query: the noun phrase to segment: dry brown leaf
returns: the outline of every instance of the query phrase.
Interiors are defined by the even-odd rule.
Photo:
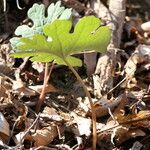
[[[101,140],[106,136],[103,135],[110,135],[111,139],[111,141],[114,145],[114,138],[116,144],[119,145],[125,141],[131,138],[134,138],[138,136],[145,136],[145,132],[139,129],[139,127],[141,127],[149,129],[150,127],[150,122],[148,119],[149,116],[150,118],[150,112],[149,110],[141,111],[136,114],[131,114],[125,115],[124,108],[125,105],[127,104],[128,100],[126,96],[126,95],[121,96],[122,100],[121,102],[115,110],[113,114],[112,115],[113,118],[110,118],[105,126],[102,128],[101,129],[98,135],[98,139],[102,139]],[[130,128],[133,127],[135,128]]]
[[[28,88],[23,81],[20,79],[15,80],[13,81],[13,85],[12,87],[13,93],[23,96],[28,96],[28,97],[32,96],[36,96],[36,95],[40,94],[43,88],[43,85],[28,86]],[[46,86],[45,93],[53,92],[57,92],[57,90],[53,85],[49,84]]]
[[[52,125],[51,126],[42,128],[43,129],[37,130],[36,131],[36,132],[32,134],[32,137],[35,142],[34,144],[36,147],[41,146],[45,146],[52,142],[54,139],[54,138],[58,136],[58,134],[56,126]]]
[[[30,140],[28,141],[33,142],[35,147],[44,146],[48,145],[50,143],[54,140],[54,138],[58,136],[58,131],[56,126],[55,125],[51,125],[47,127],[45,127],[41,129],[36,130],[36,131],[32,129],[30,130],[30,134],[25,132],[21,132],[14,137],[14,140],[16,144],[20,144],[23,140]]]

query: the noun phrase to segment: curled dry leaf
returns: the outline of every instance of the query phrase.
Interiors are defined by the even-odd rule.
[[[8,122],[7,121],[1,112],[0,113],[0,139],[4,142],[6,142],[8,139],[10,135],[10,131]]]

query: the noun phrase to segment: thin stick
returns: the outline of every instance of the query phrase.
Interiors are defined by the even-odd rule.
[[[87,97],[88,97],[91,109],[92,118],[92,122],[93,134],[93,141],[92,150],[96,150],[97,135],[96,130],[96,115],[92,100],[92,99],[89,92],[86,87],[83,81],[79,75],[76,71],[70,64],[66,59],[64,60],[66,64],[67,64],[70,69],[74,74],[79,82],[82,86]]]

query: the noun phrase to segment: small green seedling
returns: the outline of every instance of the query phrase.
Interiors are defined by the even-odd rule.
[[[110,29],[106,26],[101,26],[101,21],[97,18],[93,16],[86,16],[88,17],[83,17],[76,25],[73,32],[71,32],[72,26],[72,20],[55,20],[51,23],[44,23],[47,25],[42,26],[39,31],[36,27],[33,29],[37,29],[35,33],[33,32],[29,32],[33,34],[29,36],[29,37],[24,34],[21,35],[24,37],[17,39],[19,43],[15,43],[16,52],[12,54],[10,54],[16,58],[31,57],[30,59],[31,61],[44,62],[49,62],[53,61],[58,64],[65,65],[67,65],[72,71],[78,80],[81,84],[89,100],[91,107],[92,116],[93,130],[93,148],[91,149],[95,150],[96,148],[96,114],[94,109],[92,100],[89,92],[88,91],[81,78],[78,74],[73,67],[74,66],[79,66],[83,65],[81,60],[71,55],[82,51],[89,51],[94,50],[98,52],[105,52],[110,41],[111,33]],[[24,30],[22,26],[21,28],[21,32],[22,34]],[[33,14],[33,19],[35,19]],[[40,102],[40,106],[41,104],[43,102]],[[43,15],[40,16],[44,17]],[[32,27],[31,30],[32,31]]]

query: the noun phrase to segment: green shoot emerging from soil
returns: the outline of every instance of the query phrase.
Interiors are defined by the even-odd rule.
[[[107,45],[109,44],[111,32],[108,27],[104,26],[99,26],[101,25],[101,21],[97,18],[93,16],[89,16],[87,17],[83,17],[76,25],[73,32],[71,32],[72,26],[72,20],[68,18],[68,20],[60,20],[56,18],[57,19],[52,22],[43,24],[42,31],[40,28],[40,32],[32,33],[33,34],[29,36],[25,36],[21,35],[24,37],[17,39],[19,43],[15,43],[15,49],[16,49],[15,53],[11,54],[12,56],[16,58],[31,57],[30,59],[31,61],[44,62],[46,63],[54,61],[55,63],[68,66],[74,74],[79,82],[80,82],[89,100],[91,108],[92,115],[93,131],[93,150],[97,149],[96,148],[96,115],[94,109],[92,100],[89,92],[88,91],[81,78],[78,74],[73,67],[74,66],[81,66],[83,62],[79,59],[72,56],[70,55],[83,51],[89,51],[94,50],[98,52],[102,52],[106,51]],[[40,101],[39,103],[40,107],[43,102],[44,101]],[[21,28],[22,31],[26,29]]]

